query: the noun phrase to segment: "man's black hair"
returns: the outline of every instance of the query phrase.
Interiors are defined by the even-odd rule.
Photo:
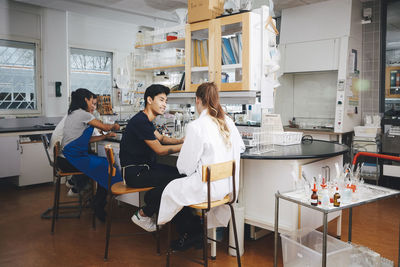
[[[167,87],[163,85],[159,84],[153,84],[146,89],[144,96],[145,106],[147,106],[147,97],[151,96],[150,97],[154,100],[154,97],[158,95],[163,93],[167,95],[170,93],[170,89]]]

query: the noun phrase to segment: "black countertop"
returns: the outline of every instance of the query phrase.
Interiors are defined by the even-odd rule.
[[[297,159],[320,158],[328,157],[332,157],[344,154],[348,152],[349,150],[348,146],[325,141],[314,140],[311,144],[302,144],[296,145],[282,146],[274,145],[274,151],[269,152],[260,154],[251,154],[246,151],[241,155],[241,159],[263,159],[278,160]],[[106,139],[106,141],[119,143],[121,139],[117,137],[115,138],[110,138]]]
[[[246,151],[241,156],[242,159],[258,159],[277,160],[300,159],[321,158],[328,157],[332,157],[344,154],[349,151],[348,146],[325,141],[314,140],[312,143],[306,144],[302,144],[285,146],[281,146],[275,145],[273,151],[260,154],[251,154]]]
[[[63,118],[61,117],[30,117],[28,118],[2,119],[0,119],[0,133],[21,132],[39,131],[48,130],[54,130],[59,121]]]

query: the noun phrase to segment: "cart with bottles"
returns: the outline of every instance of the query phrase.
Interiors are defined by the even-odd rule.
[[[341,255],[350,255],[345,253],[351,247],[352,233],[352,208],[373,202],[400,195],[400,191],[379,186],[364,183],[360,176],[361,168],[361,164],[355,165],[360,156],[380,158],[397,161],[400,161],[399,157],[367,152],[359,152],[354,156],[352,165],[345,165],[343,169],[333,182],[339,189],[342,201],[339,207],[335,207],[332,203],[323,206],[319,205],[315,206],[311,204],[310,193],[306,188],[288,192],[277,192],[275,195],[275,234],[274,267],[278,266],[278,256],[279,200],[282,199],[312,209],[319,211],[323,214],[323,233],[312,230],[304,231],[304,229],[285,237],[282,233],[282,244],[288,240],[293,243],[297,241],[297,247],[293,248],[287,247],[283,248],[283,256],[284,266],[346,266],[334,261],[339,260],[343,260],[343,257],[335,257],[335,252],[344,253]],[[337,246],[332,250],[332,243],[338,243],[327,234],[328,230],[328,214],[342,209],[349,209],[348,240],[348,245]],[[304,236],[307,236],[308,241],[317,233],[321,234],[322,238],[317,237],[319,243],[301,250],[304,246]],[[399,245],[398,267],[400,263],[400,243]],[[400,239],[400,224],[399,226],[399,241]],[[314,249],[313,253],[306,254]],[[337,242],[345,243],[339,240]],[[296,262],[302,262],[298,265]]]

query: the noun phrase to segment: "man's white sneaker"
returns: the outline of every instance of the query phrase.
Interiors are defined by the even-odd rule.
[[[71,189],[67,192],[67,196],[70,197],[77,197],[79,196],[79,192],[75,189],[77,188],[72,187],[74,188],[69,188]]]
[[[131,219],[135,224],[139,226],[145,230],[149,232],[153,232],[156,231],[156,225],[154,221],[151,217],[144,217],[140,215],[139,210],[135,212]]]

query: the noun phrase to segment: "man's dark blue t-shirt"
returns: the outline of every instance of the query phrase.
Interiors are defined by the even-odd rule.
[[[134,165],[145,164],[152,166],[156,161],[156,154],[143,140],[157,140],[154,131],[156,130],[152,122],[150,122],[146,114],[142,110],[135,115],[135,116],[131,118],[123,134],[120,145],[120,162],[122,167],[130,165]]]

